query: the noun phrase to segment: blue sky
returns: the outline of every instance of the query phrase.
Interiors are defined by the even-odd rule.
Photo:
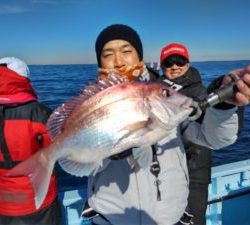
[[[250,1],[245,0],[133,0],[15,0],[0,0],[0,38],[1,42],[0,49],[0,57],[7,56],[18,56],[30,64],[53,64],[96,63],[94,47],[96,37],[103,28],[114,23],[123,23],[131,26],[140,34],[144,47],[144,60],[148,62],[152,59],[157,61],[162,47],[166,44],[172,42],[180,42],[186,44],[189,49],[192,62],[193,61],[250,59]]]

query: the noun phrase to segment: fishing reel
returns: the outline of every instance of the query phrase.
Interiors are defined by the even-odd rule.
[[[218,89],[217,89],[208,95],[205,99],[198,102],[194,102],[192,108],[193,106],[193,110],[189,117],[190,120],[195,120],[199,118],[204,110],[209,107],[217,105],[219,103],[221,103],[228,99],[233,97],[238,90],[237,86],[236,85],[236,81],[239,80],[238,76],[234,74],[230,74],[227,76],[230,76],[233,81],[232,83],[224,86]]]

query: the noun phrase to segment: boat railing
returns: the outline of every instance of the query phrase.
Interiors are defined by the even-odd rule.
[[[209,186],[209,204],[207,210],[207,225],[249,225],[250,203],[250,160],[246,160],[223,165],[212,168],[212,178],[211,183]],[[77,178],[69,175],[62,171],[63,175],[59,176],[58,183],[59,181],[59,199],[62,203],[63,207],[63,225],[86,225],[91,223],[87,220],[83,220],[81,216],[82,208],[86,200],[87,190],[87,178]]]
[[[212,178],[211,183],[209,187],[209,204],[207,210],[207,225],[223,224],[224,225],[249,225],[250,201],[250,160],[246,160],[237,162],[223,165],[212,168]]]

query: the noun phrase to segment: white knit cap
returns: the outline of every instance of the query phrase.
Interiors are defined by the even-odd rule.
[[[14,57],[5,57],[0,59],[0,64],[7,64],[7,68],[14,71],[15,72],[24,77],[28,77],[30,72],[28,67],[26,63],[19,59]]]

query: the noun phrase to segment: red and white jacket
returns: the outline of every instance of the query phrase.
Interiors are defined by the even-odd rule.
[[[29,79],[19,75],[13,71],[5,67],[0,67],[0,215],[13,216],[20,216],[34,213],[50,205],[55,199],[57,195],[57,188],[55,174],[52,175],[48,193],[40,209],[36,210],[34,200],[34,194],[28,177],[24,176],[18,177],[7,177],[3,175],[21,161],[24,161],[40,149],[50,144],[51,140],[46,129],[46,122],[51,111],[37,101],[37,97],[30,83]]]

